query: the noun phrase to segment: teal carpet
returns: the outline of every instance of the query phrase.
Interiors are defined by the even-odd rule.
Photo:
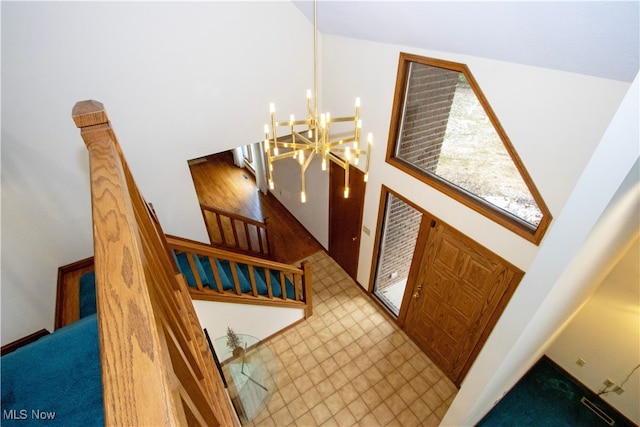
[[[217,291],[217,287],[209,257],[204,256],[200,257],[193,255],[193,260],[203,285]],[[231,266],[229,261],[214,259],[219,275],[223,290],[235,290]],[[187,283],[190,287],[196,287],[196,281],[186,254],[184,253],[174,254],[181,273],[185,276]],[[236,265],[236,272],[242,293],[252,293],[249,271],[249,265],[238,263]],[[259,267],[254,267],[257,294],[264,296],[268,295],[268,291],[266,281],[266,269]],[[270,270],[269,272],[272,288],[272,295],[276,298],[282,298],[283,288],[278,271]],[[285,276],[284,285],[287,298],[294,299],[295,295],[294,284]]]
[[[1,380],[1,403],[2,417],[0,421],[1,426],[104,426],[103,396],[97,330],[97,319],[95,315],[91,315],[0,358]]]
[[[581,397],[585,397],[596,404],[603,412],[613,420],[616,427],[630,427],[635,425],[583,386],[547,357],[543,356],[530,370],[498,404],[476,425],[480,427],[606,427],[611,426],[581,403]]]

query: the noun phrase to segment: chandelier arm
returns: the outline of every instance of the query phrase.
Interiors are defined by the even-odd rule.
[[[301,134],[297,132],[295,132],[296,138],[298,138],[302,140],[305,144],[310,145],[314,145],[314,142]]]
[[[366,155],[368,151],[367,150],[358,148],[359,149],[355,149],[351,147],[352,148],[349,148],[351,154],[357,156],[359,156]],[[346,153],[348,147],[346,148],[334,148],[330,150],[334,153],[338,153],[343,154],[341,153]]]
[[[345,170],[344,181],[345,185],[344,192],[344,198],[348,198],[349,196],[350,187],[349,182],[349,164],[347,161],[344,170]]]
[[[346,168],[348,163],[344,160],[334,154],[335,153],[330,152],[327,154],[327,158],[332,162],[338,165],[342,168],[344,169]]]
[[[293,150],[286,153],[279,154],[277,155],[273,155],[269,156],[269,161],[272,163],[283,159],[295,157],[293,156],[296,155],[296,152],[301,150]]]
[[[356,122],[357,120],[357,116],[350,116],[346,117],[339,117],[337,118],[331,117],[330,120],[331,123],[338,122]]]
[[[330,142],[326,144],[326,146],[332,149],[334,149],[334,147],[338,147],[342,145],[351,144],[354,142],[358,142],[358,141],[354,139],[350,139],[344,140],[345,139],[341,139],[339,140],[335,140]],[[344,148],[341,149],[344,150]]]
[[[309,119],[304,119],[306,120],[296,120],[292,122],[293,121],[277,121],[275,122],[275,126],[280,127],[291,127],[291,125],[295,126],[302,125],[307,125],[311,124]]]
[[[302,174],[306,173],[306,171],[312,160],[315,154],[315,152],[311,151],[310,155],[306,158],[304,163],[301,167]]]

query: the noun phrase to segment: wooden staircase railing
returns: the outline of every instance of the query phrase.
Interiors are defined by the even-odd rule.
[[[307,319],[312,313],[312,288],[308,264],[303,261],[300,268],[290,265],[227,251],[197,242],[173,236],[167,236],[167,241],[170,248],[179,254],[186,254],[189,272],[193,275],[190,293],[193,299],[298,308],[303,308]],[[195,264],[202,261],[207,264],[206,278],[201,276],[205,268]],[[245,292],[243,292],[241,283],[244,277]],[[223,262],[227,267],[221,267]]]
[[[273,258],[274,254],[274,248],[268,233],[267,219],[262,222],[214,207],[201,204],[200,206],[211,244],[229,249],[238,252],[256,256],[269,257]]]
[[[163,233],[151,210],[138,191],[102,104],[95,101],[82,101],[74,106],[72,116],[89,151],[94,238],[94,250],[99,338],[106,425],[150,426],[207,425],[239,426],[239,421],[217,370],[198,321],[185,283],[172,258]]]

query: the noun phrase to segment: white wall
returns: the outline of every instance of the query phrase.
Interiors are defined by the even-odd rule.
[[[268,102],[274,101],[287,111],[297,105],[311,83],[311,73],[293,72],[292,63],[300,70],[312,70],[312,58],[306,55],[312,42],[311,25],[290,2],[15,2],[2,4],[2,343],[7,343],[40,328],[52,329],[57,267],[92,255],[87,152],[70,116],[74,102],[87,99],[103,101],[144,198],[153,203],[166,232],[197,240],[206,240],[206,233],[186,160],[261,140],[263,123],[268,119]]]
[[[215,343],[218,338],[225,337],[228,327],[238,334],[248,335],[259,340],[263,340],[275,334],[281,330],[304,318],[304,310],[295,308],[287,308],[217,302],[194,300],[194,306],[202,327],[206,329],[221,360],[226,353],[225,340]]]
[[[640,363],[640,241],[636,232],[635,238],[603,281],[596,292],[575,316],[546,352],[548,356],[588,387],[596,393],[604,388],[603,381],[609,378],[619,386],[629,377],[623,387],[624,393],[620,395],[611,392],[601,397],[607,401],[636,423],[640,423],[640,370],[631,371]],[[576,362],[580,357],[587,362],[582,368]],[[638,191],[633,196],[638,202]],[[636,203],[636,212],[640,210]]]
[[[299,221],[315,238],[324,248],[328,249],[328,231],[329,179],[328,167],[324,173],[321,169],[321,159],[318,155],[314,157],[307,170],[305,178],[307,202],[303,204],[300,198],[301,181],[299,164],[296,160],[288,159],[275,162],[273,174],[275,189],[270,191]]]
[[[425,51],[324,35],[323,40],[323,92],[325,109],[335,111],[342,105],[351,105],[350,99],[354,90],[362,99],[363,128],[374,133],[375,139],[371,172],[365,200],[363,225],[375,231],[381,185],[390,187],[525,271],[526,275],[464,382],[450,410],[442,421],[442,425],[470,425],[475,423],[533,362],[529,357],[539,350],[576,307],[571,304],[573,299],[584,300],[581,283],[573,276],[560,278],[638,157],[637,114],[633,104],[636,88],[632,88],[610,136],[603,138],[630,85],[622,82],[442,52]],[[384,162],[398,61],[399,51],[466,63],[479,83],[555,218],[540,246],[536,246],[389,165]],[[369,282],[375,233],[370,236],[362,235],[358,281],[366,287]],[[573,281],[575,285],[561,293],[561,305],[546,306],[549,293]],[[587,164],[595,161],[595,166],[583,176]],[[614,173],[603,173],[607,166],[616,169]],[[528,343],[519,338],[526,333],[530,334]],[[581,192],[576,193],[577,185],[582,179]],[[591,159],[599,148],[597,159]]]

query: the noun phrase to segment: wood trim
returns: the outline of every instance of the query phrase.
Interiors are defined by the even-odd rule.
[[[173,249],[177,249],[186,252],[193,252],[202,255],[206,255],[239,263],[250,264],[255,266],[284,271],[288,273],[303,274],[303,270],[291,265],[268,260],[261,258],[246,255],[219,249],[199,242],[174,236],[168,235],[167,238],[168,243]]]
[[[93,221],[98,325],[106,425],[185,425],[187,420],[214,425],[240,426],[212,359],[182,276],[176,276],[164,235],[159,224],[155,222],[148,205],[139,192],[119,145],[102,104],[95,101],[83,101],[75,105],[72,115],[89,152]]]
[[[205,211],[209,211],[213,213],[229,217],[229,218],[237,220],[244,223],[248,223],[261,228],[266,228],[266,223],[259,221],[231,212],[203,204],[200,204],[201,210]]]
[[[439,191],[531,242],[539,245],[552,220],[552,216],[550,211],[501,124],[470,70],[465,64],[414,55],[400,52],[398,69],[389,134],[389,144],[387,145],[386,162]],[[538,227],[534,227],[479,198],[435,176],[430,175],[400,158],[395,155],[402,116],[407,83],[408,63],[413,62],[447,69],[463,73],[483,108],[531,194],[543,215]]]
[[[0,356],[4,356],[20,348],[32,343],[45,336],[51,333],[46,329],[42,329],[19,339],[9,343],[2,346],[0,350]]]
[[[189,293],[194,300],[198,300],[220,302],[271,306],[289,308],[296,308],[305,309],[307,305],[305,302],[291,299],[283,300],[279,298],[269,298],[266,296],[260,295],[256,296],[250,295],[231,293],[220,293],[213,291],[199,291],[193,288],[190,288]]]
[[[88,271],[93,270],[94,266],[94,257],[89,257],[58,268],[54,327],[56,330],[73,322],[79,319],[79,281],[81,275]]]
[[[427,247],[427,244],[432,236],[432,225],[434,221],[430,215],[423,213],[417,240],[413,255],[405,289],[404,295],[413,294],[413,289],[408,285],[415,282],[419,273],[420,267],[419,259],[422,257]],[[398,322],[401,327],[404,326],[406,318],[408,312],[409,304],[402,304],[400,310],[398,317]]]

